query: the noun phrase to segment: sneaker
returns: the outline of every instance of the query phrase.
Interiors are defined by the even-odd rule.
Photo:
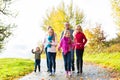
[[[72,71],[72,73],[75,73],[75,71]]]
[[[52,75],[55,75],[55,72],[52,72]]]
[[[50,72],[48,69],[47,72]]]
[[[78,70],[77,74],[78,76],[80,72]]]
[[[67,70],[65,76],[67,77],[68,76],[68,72]]]
[[[71,76],[72,75],[71,72],[72,71],[68,71],[68,75]]]
[[[52,76],[52,73],[50,73],[49,76]]]

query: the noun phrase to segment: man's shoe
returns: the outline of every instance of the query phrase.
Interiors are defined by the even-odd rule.
[[[50,73],[49,76],[52,76],[52,73]]]

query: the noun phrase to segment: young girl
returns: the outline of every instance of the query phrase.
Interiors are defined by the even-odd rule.
[[[34,71],[35,73],[38,65],[38,69],[40,73],[40,68],[41,56],[42,51],[41,51],[39,47],[36,47],[36,48],[35,52],[32,48],[32,53],[35,54],[35,67]]]
[[[72,44],[72,39],[70,37],[70,31],[69,30],[65,30],[64,32],[64,36],[62,38],[60,42],[60,44],[58,48],[59,51],[61,47],[62,48],[62,52],[64,61],[64,65],[66,73],[66,77],[67,75],[71,76],[71,53],[70,52],[73,45],[72,46],[73,42]]]
[[[57,41],[55,33],[54,35],[54,31],[51,27],[51,29],[49,29],[48,35],[46,41],[47,39],[47,52],[49,56],[48,55],[49,63],[50,76],[54,75],[56,71],[56,51]],[[53,67],[53,71],[52,69]]]
[[[80,73],[82,73],[83,59],[84,45],[86,44],[87,40],[83,32],[82,33],[82,29],[80,25],[77,25],[73,34],[75,46],[76,54],[76,60],[77,64],[76,62],[77,66],[77,71],[78,75]]]

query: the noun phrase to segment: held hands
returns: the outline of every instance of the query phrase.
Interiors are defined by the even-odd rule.
[[[58,48],[59,53],[60,52],[60,48]]]

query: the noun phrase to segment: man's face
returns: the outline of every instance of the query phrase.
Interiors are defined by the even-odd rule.
[[[69,29],[69,23],[65,23],[65,29]]]

